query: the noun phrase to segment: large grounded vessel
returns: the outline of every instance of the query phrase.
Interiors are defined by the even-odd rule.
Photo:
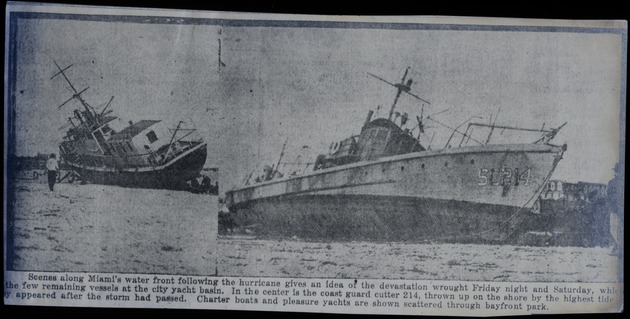
[[[226,193],[226,203],[235,221],[252,227],[258,236],[313,238],[348,240],[442,241],[447,242],[507,242],[519,234],[519,224],[527,217],[545,182],[550,178],[567,147],[549,144],[561,127],[554,129],[531,129],[480,123],[468,123],[468,128],[463,132],[455,128],[445,148],[437,150],[426,149],[419,141],[420,134],[424,132],[423,118],[417,117],[418,138],[413,136],[411,131],[403,128],[409,116],[395,112],[397,100],[403,93],[428,103],[410,91],[412,80],[406,80],[408,67],[400,83],[394,84],[374,75],[369,74],[397,88],[397,93],[388,118],[372,119],[373,111],[369,112],[359,135],[350,137],[332,145],[329,154],[318,156],[308,171],[300,175],[282,174],[276,168],[267,166],[265,172],[250,185],[251,174],[243,185]],[[488,144],[494,129],[535,131],[543,135],[531,144]],[[472,127],[486,127],[490,132],[485,143],[478,141],[471,136]],[[450,142],[456,133],[462,136],[459,146],[451,147]],[[465,140],[477,142],[478,146],[461,146]]]
[[[63,163],[71,172],[70,178],[77,176],[84,181],[92,183],[144,188],[155,188],[179,190],[190,190],[190,181],[199,177],[207,156],[207,144],[201,139],[191,139],[194,129],[183,128],[181,120],[175,129],[168,129],[163,122],[158,120],[142,120],[135,123],[131,122],[119,130],[113,128],[117,117],[110,115],[113,111],[108,109],[114,97],[99,112],[85,101],[81,95],[86,89],[78,91],[64,73],[70,66],[63,69],[55,62],[59,71],[51,79],[59,75],[64,78],[74,93],[72,97],[59,106],[60,108],[76,98],[84,109],[75,109],[72,117],[68,118],[68,128],[59,149]]]

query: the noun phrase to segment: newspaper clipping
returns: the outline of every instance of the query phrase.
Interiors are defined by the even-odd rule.
[[[622,312],[624,307],[623,266],[627,21],[587,21],[444,17],[311,16],[15,3],[7,5],[4,113],[4,304],[14,305],[122,308],[214,309],[325,313],[475,316]]]

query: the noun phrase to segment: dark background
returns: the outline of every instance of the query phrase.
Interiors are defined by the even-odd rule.
[[[562,4],[551,1],[529,1],[525,2],[507,1],[496,3],[476,1],[387,1],[383,0],[371,1],[345,1],[341,0],[333,1],[328,0],[312,1],[278,0],[264,0],[256,1],[252,0],[220,1],[196,0],[158,0],[154,1],[140,0],[45,0],[38,1],[23,0],[19,2],[111,6],[130,7],[199,10],[299,14],[360,15],[437,15],[491,17],[522,18],[593,20],[600,19],[620,19],[627,20],[628,10],[619,2],[608,1],[586,2],[574,1]]]
[[[454,1],[417,1],[403,2],[387,0],[373,1],[299,1],[295,0],[273,1],[236,1],[178,0],[166,1],[112,0],[106,1],[102,0],[28,1],[23,2],[130,7],[241,12],[331,15],[376,15],[380,16],[393,15],[429,15],[452,16],[491,17],[549,19],[596,20],[604,19],[628,20],[628,11],[621,1],[609,2],[572,1],[560,4],[549,1],[506,1],[491,3],[486,3],[475,1],[462,2]],[[246,317],[251,318],[270,317],[279,318],[308,317],[329,318],[348,317],[363,318],[376,316],[329,314],[306,314],[244,311],[225,311],[158,309],[83,308],[7,306],[3,304],[1,310],[5,318],[39,316],[43,315],[47,318],[57,318],[75,315],[79,316],[128,317],[138,318],[145,317],[169,318],[174,316],[199,317]],[[553,315],[552,318],[591,318],[587,315]],[[597,317],[621,317],[620,314],[601,314]],[[3,13],[6,22],[6,7]]]

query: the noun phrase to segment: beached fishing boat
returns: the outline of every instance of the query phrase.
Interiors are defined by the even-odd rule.
[[[562,126],[551,129],[533,129],[486,123],[469,122],[466,131],[449,127],[453,133],[443,149],[427,149],[419,142],[427,120],[438,121],[430,117],[418,116],[415,128],[405,129],[409,116],[394,111],[399,97],[406,94],[426,104],[430,103],[411,92],[412,79],[406,79],[408,68],[400,83],[392,83],[374,75],[370,75],[396,88],[397,93],[387,118],[372,119],[374,113],[370,110],[359,134],[332,144],[328,154],[319,155],[308,169],[301,175],[283,174],[279,170],[281,162],[266,168],[262,176],[247,176],[243,185],[226,192],[226,203],[235,221],[254,230],[258,236],[364,240],[442,241],[451,242],[506,242],[518,235],[521,223],[529,214],[545,183],[551,176],[567,147],[550,143]],[[541,136],[530,144],[490,144],[492,132],[499,129],[538,132]],[[480,141],[471,134],[473,126],[489,130],[486,142]],[[471,141],[477,145],[468,146]]]
[[[180,121],[175,128],[168,128],[161,120],[142,120],[135,122],[129,121],[126,126],[118,130],[113,128],[114,121],[118,119],[109,108],[113,99],[113,96],[99,112],[86,102],[82,95],[88,88],[78,91],[65,73],[71,67],[62,68],[55,62],[58,71],[51,79],[59,76],[63,77],[73,92],[73,96],[58,106],[60,108],[76,99],[83,108],[75,109],[62,129],[67,129],[59,148],[62,161],[73,174],[67,177],[71,179],[75,176],[89,183],[116,185],[127,187],[154,188],[181,190],[190,190],[189,180],[199,177],[207,156],[207,144],[200,138],[191,138],[196,129],[183,127],[184,122]]]

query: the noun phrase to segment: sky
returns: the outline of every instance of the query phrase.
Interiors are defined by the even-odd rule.
[[[78,103],[57,107],[72,95],[62,78],[49,79],[56,73],[55,60],[62,66],[73,65],[66,73],[78,89],[90,87],[82,96],[97,109],[114,96],[111,108],[122,123],[144,119],[161,119],[174,126],[181,120],[198,129],[198,134],[208,142],[209,152],[206,166],[219,167],[223,191],[240,184],[244,176],[266,164],[276,163],[286,140],[284,161],[295,161],[297,154],[305,161],[313,161],[316,155],[327,150],[330,143],[358,133],[369,110],[377,111],[376,116],[386,116],[395,94],[394,88],[368,75],[375,74],[391,82],[398,82],[408,66],[413,93],[429,101],[427,106],[408,96],[400,97],[397,110],[410,114],[409,129],[415,124],[415,115],[432,115],[441,123],[454,127],[473,117],[485,124],[497,115],[496,124],[536,128],[566,125],[553,142],[569,146],[552,179],[606,183],[613,177],[613,168],[619,157],[619,127],[622,50],[621,35],[608,33],[477,30],[400,30],[380,28],[233,26],[41,19],[20,19],[17,26],[16,125],[16,155],[56,152],[64,131],[59,130]],[[421,141],[434,149],[443,147],[452,132],[436,123],[427,122],[428,128]],[[532,142],[539,138],[538,134],[504,131],[493,134],[493,142]],[[221,43],[221,60],[226,66],[219,67],[219,39]],[[486,140],[483,131],[474,136]]]

